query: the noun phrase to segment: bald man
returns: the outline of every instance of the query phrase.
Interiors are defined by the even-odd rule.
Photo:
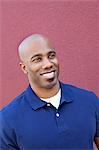
[[[99,101],[96,95],[92,92],[70,85],[62,83],[58,78],[59,72],[59,64],[57,58],[56,53],[53,46],[49,40],[45,36],[38,34],[33,34],[23,40],[19,46],[18,50],[20,58],[20,66],[23,72],[27,75],[29,82],[29,86],[18,96],[9,104],[1,110],[0,115],[0,150],[40,150],[38,149],[47,150],[93,150],[93,144],[94,140],[99,149]]]

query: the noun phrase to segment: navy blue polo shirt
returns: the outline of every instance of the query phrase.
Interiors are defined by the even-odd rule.
[[[1,146],[0,150],[40,150],[38,149],[47,150],[51,150],[49,149],[57,150],[55,149],[62,150],[78,150],[82,149],[84,150],[88,149],[89,150],[93,149],[93,145],[94,137],[99,137],[99,101],[95,95],[94,93],[66,84],[60,83],[61,90],[62,92],[60,105],[58,110],[56,109],[51,105],[47,105],[47,103],[41,100],[33,91],[30,86],[20,95],[17,97],[9,104],[1,110],[0,115],[0,121],[1,119],[0,128],[0,138],[1,143],[0,146]]]

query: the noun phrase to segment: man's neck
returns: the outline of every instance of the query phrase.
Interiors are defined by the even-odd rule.
[[[38,96],[42,98],[49,98],[57,94],[60,88],[59,82],[57,82],[57,84],[51,88],[47,89],[48,88],[43,88],[35,87],[31,84],[30,83],[31,87],[36,94]]]

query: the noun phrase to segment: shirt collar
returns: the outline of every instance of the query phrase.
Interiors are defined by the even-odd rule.
[[[46,102],[42,101],[36,94],[32,89],[30,85],[29,85],[27,89],[26,90],[26,98],[29,103],[34,110],[36,110],[46,105]]]
[[[63,82],[60,82],[61,92],[61,98],[60,105],[64,103],[69,103],[73,101],[73,93],[70,87],[70,85],[62,83]]]
[[[27,89],[26,90],[26,98],[29,103],[34,110],[36,110],[40,108],[45,106],[47,103],[47,102],[41,100],[35,93],[32,89],[30,85],[29,85]],[[61,95],[61,99],[60,104],[67,103],[69,103],[73,101],[72,91],[68,88],[68,85],[64,84],[61,82],[60,81]]]

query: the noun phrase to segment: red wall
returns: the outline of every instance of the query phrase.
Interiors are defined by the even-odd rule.
[[[93,0],[71,0],[39,0],[1,0],[0,2],[1,10],[0,8],[1,14],[0,24],[1,28],[0,41],[1,42],[0,47],[0,102],[1,108],[12,100],[16,96],[25,88],[27,87],[28,83],[27,79],[21,71],[19,67],[19,61],[17,52],[17,48],[18,44],[24,37],[29,35],[33,33],[42,33],[48,36],[52,40],[54,44],[59,57],[60,63],[60,79],[67,83],[73,84],[93,91],[99,96],[99,1]]]

